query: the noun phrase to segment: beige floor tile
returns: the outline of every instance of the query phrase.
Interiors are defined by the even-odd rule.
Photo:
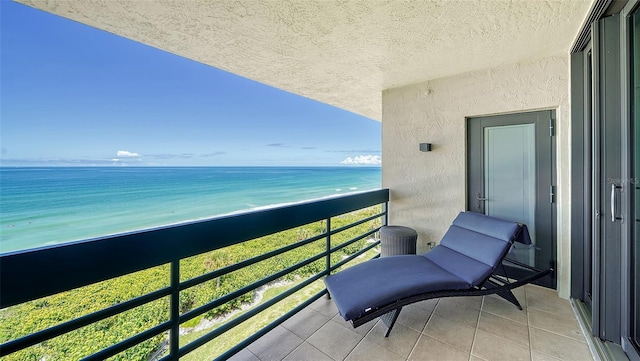
[[[303,341],[302,339],[283,327],[280,325],[247,347],[247,349],[261,360],[281,360],[299,346]]]
[[[314,310],[330,318],[334,317],[339,312],[333,301],[324,296],[323,296],[311,304],[309,307]]]
[[[286,357],[285,357],[283,361],[333,361],[333,359],[308,343],[304,341],[302,344]]]
[[[471,356],[469,360],[470,361],[487,361],[479,357],[472,355]]]
[[[369,333],[364,340],[377,344],[396,353],[405,358],[408,357],[420,336],[422,333],[398,323],[395,325],[389,337],[384,337],[387,330],[386,326],[383,322],[379,322]]]
[[[303,339],[307,338],[317,331],[323,325],[330,320],[330,318],[308,307],[307,307],[290,318],[281,325]]]
[[[419,332],[422,332],[432,312],[425,311],[423,308],[413,305],[404,306],[396,322],[413,329]]]
[[[458,322],[472,327],[476,327],[480,311],[477,309],[469,308],[461,305],[455,302],[443,302],[444,299],[441,299],[435,309],[434,314],[435,315],[446,318],[452,321]]]
[[[431,299],[427,300],[414,303],[413,305],[428,312],[429,314],[432,313],[436,306],[439,301],[439,299]]]
[[[470,353],[475,333],[475,328],[434,315],[431,318],[427,324],[423,332],[425,334],[440,341],[460,349],[468,353]]]
[[[505,360],[514,361],[530,361],[530,352],[529,348],[506,340],[502,338],[478,329],[472,349],[472,354],[488,361],[501,361]]]
[[[332,321],[329,321],[324,325],[315,333],[307,339],[307,342],[322,352],[328,355],[335,360],[342,360],[353,350],[358,343],[362,340],[363,336]]]
[[[532,350],[531,353],[532,361],[563,361],[559,359],[548,355],[546,355],[544,354],[534,350]]]
[[[531,349],[550,356],[558,358],[564,361],[569,361],[574,360],[578,361],[587,360],[591,360],[592,356],[586,343],[583,343],[570,338],[532,327],[530,328],[531,338]]]
[[[551,297],[557,297],[557,291],[553,289],[529,283],[530,284],[527,284],[522,287],[525,291],[526,294],[535,293],[548,296]]]
[[[348,329],[349,329],[363,336],[365,336],[373,327],[377,322],[380,322],[378,318],[356,328],[353,327],[352,323],[343,319],[341,315],[337,314],[332,319],[332,321],[337,323]]]
[[[525,288],[527,309],[535,309],[570,318],[574,318],[574,313],[568,300],[559,298],[555,290],[549,289],[534,285],[526,285]]]
[[[524,296],[519,300],[523,308],[523,310],[518,309],[515,305],[495,295],[486,296],[483,303],[482,310],[483,311],[487,312],[519,322],[523,323],[527,323],[527,313],[526,304]]]
[[[469,360],[470,354],[460,350],[426,335],[422,335],[419,340],[409,358],[409,360],[422,361],[465,361]]]
[[[528,325],[488,313],[483,311],[480,315],[478,326],[478,329],[492,334],[521,345],[529,347],[529,336]]]
[[[531,309],[528,315],[529,319],[529,326],[534,327],[565,336],[566,336],[581,342],[586,343],[584,336],[576,319],[552,314],[547,312],[534,309]]]
[[[479,310],[481,309],[482,301],[483,296],[470,296],[466,297],[448,297],[440,299],[440,303],[453,303],[462,306]]]
[[[520,302],[523,307],[525,306],[526,293],[525,288],[526,287],[522,286],[511,290],[513,291],[512,292]]]
[[[253,354],[247,349],[245,348],[238,353],[229,358],[228,361],[260,361],[260,359]]]
[[[522,312],[510,303],[494,295],[482,297],[460,297],[429,300],[405,306],[389,338],[384,337],[386,327],[378,318],[356,329],[339,315],[333,302],[323,297],[230,359],[237,361],[317,360],[321,361],[388,360],[488,361],[499,360],[564,361],[592,359],[569,302],[558,297],[556,291],[536,286],[528,285],[513,292],[525,308]]]
[[[406,359],[390,350],[375,343],[370,342],[366,340],[362,340],[355,348],[347,357],[344,361],[403,361]]]

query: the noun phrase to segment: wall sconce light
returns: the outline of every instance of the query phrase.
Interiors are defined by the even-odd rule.
[[[432,144],[430,143],[420,143],[419,146],[420,151],[423,152],[430,152],[432,149]]]

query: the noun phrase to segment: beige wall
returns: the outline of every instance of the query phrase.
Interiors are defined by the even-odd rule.
[[[474,72],[387,90],[383,94],[383,119],[382,123],[383,151],[383,186],[390,188],[391,196],[389,220],[390,224],[406,225],[416,229],[419,235],[418,252],[427,252],[427,242],[439,240],[457,213],[465,209],[466,148],[465,117],[471,117],[546,109],[556,109],[556,130],[558,205],[558,290],[561,297],[568,297],[570,288],[570,181],[570,155],[569,70],[568,57],[553,57],[531,62],[507,65],[484,71]],[[418,147],[421,142],[433,143],[433,152],[420,152]]]

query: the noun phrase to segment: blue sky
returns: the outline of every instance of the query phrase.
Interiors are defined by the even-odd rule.
[[[120,165],[197,166],[241,166],[254,165],[335,166],[343,164],[379,164],[381,144],[381,124],[376,121],[271,87],[117,36],[6,0],[0,0],[0,116],[1,166],[101,166]]]

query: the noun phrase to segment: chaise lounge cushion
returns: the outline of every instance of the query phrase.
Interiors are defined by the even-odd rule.
[[[439,246],[424,255],[439,266],[469,283],[469,287],[478,285],[490,275],[503,257],[511,245],[514,237],[518,232],[518,223],[506,221],[469,212],[459,214],[442,239]]]
[[[325,278],[325,284],[338,309],[346,321],[359,318],[368,312],[400,299],[433,291],[463,290],[481,285],[492,273],[508,251],[520,228],[517,223],[468,212],[460,212],[438,246],[423,256],[419,255],[391,256],[367,261]]]
[[[444,289],[465,289],[470,286],[467,282],[445,270],[421,255],[402,255],[375,259],[354,266],[345,271],[326,277],[325,282],[330,295],[340,295],[334,301],[341,315],[347,320],[355,319],[361,316],[371,308],[375,308],[389,303],[401,298],[416,294]]]

